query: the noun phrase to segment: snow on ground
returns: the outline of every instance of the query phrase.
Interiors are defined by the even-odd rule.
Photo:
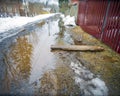
[[[39,21],[45,19],[49,18],[50,17],[55,15],[55,13],[51,14],[48,14],[40,15],[33,17],[17,17],[17,16],[12,18],[8,17],[10,18],[0,18],[0,42],[4,39],[13,35],[14,33],[14,35],[18,33],[16,32],[10,32],[10,30],[19,28],[27,24],[28,24]]]
[[[27,0],[30,2],[35,3],[33,2],[38,2],[50,5],[57,5],[58,7],[59,3],[59,0]]]
[[[75,17],[73,15],[72,17],[69,15],[66,16],[66,17],[63,15],[61,15],[61,18],[63,18],[64,26],[72,26],[70,27],[76,26],[75,21]]]
[[[45,15],[40,15],[33,17],[17,17],[9,18],[11,17],[7,18],[0,18],[0,33],[4,33],[2,32],[7,31],[16,27],[19,27],[31,22],[32,22],[43,19],[47,18],[54,15],[55,14],[49,14]]]
[[[55,5],[59,6],[58,0],[49,0],[48,5]]]
[[[71,65],[70,65],[73,70],[75,73],[75,80],[78,85],[79,83],[80,88],[82,92],[82,96],[108,96],[108,89],[106,85],[105,86],[105,82],[100,79],[88,70],[87,71],[86,67],[82,66],[82,64],[77,64],[73,62],[71,62]]]

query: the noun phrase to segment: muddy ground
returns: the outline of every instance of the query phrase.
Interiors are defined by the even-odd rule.
[[[113,95],[117,96],[120,95],[119,91],[120,87],[120,75],[119,77],[120,71],[120,56],[108,47],[90,35],[85,32],[78,26],[74,27],[69,27],[59,26],[59,17],[54,17],[32,25],[27,27],[27,28],[16,35],[6,39],[0,43],[0,78],[0,94],[6,95],[5,94],[21,96],[25,95],[38,96],[85,96],[89,95],[92,96],[96,96],[96,94],[102,94],[102,96]],[[102,46],[105,50],[101,52],[87,52],[71,51],[51,50],[51,45],[93,45]],[[98,83],[93,82],[97,80]]]
[[[120,71],[119,72],[120,68],[120,55],[101,42],[99,41],[95,38],[83,31],[80,27],[77,27],[73,29],[72,28],[72,33],[70,34],[74,34],[73,32],[76,32],[78,34],[82,34],[82,43],[76,41],[76,44],[80,44],[95,45],[101,46],[105,49],[104,50],[103,52],[83,52],[77,53],[77,59],[81,62],[83,62],[84,66],[85,66],[89,69],[94,73],[100,76],[106,83],[109,89],[109,94],[112,96],[116,96],[114,95],[118,96],[119,94],[120,84],[119,80],[120,82],[120,75],[119,77]]]

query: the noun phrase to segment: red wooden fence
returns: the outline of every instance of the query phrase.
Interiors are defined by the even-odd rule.
[[[120,53],[120,1],[118,0],[80,0],[79,3],[78,17],[77,24],[81,26],[85,31],[99,39],[109,46],[114,50],[119,53]]]

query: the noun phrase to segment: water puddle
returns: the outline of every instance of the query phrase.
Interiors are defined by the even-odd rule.
[[[111,51],[108,47],[104,46],[91,36],[90,36],[80,29],[80,27],[69,28],[71,26],[67,26],[68,28],[65,28],[62,21],[59,22],[59,14],[52,17],[45,19],[41,22],[36,22],[27,26],[27,25],[23,28],[18,29],[14,30],[11,30],[7,33],[1,34],[0,39],[5,38],[0,44],[0,95],[32,96],[39,96],[37,95],[46,96],[98,96],[119,95],[120,83],[120,70],[120,59],[118,55]],[[56,12],[59,10],[58,6],[49,6],[50,10],[46,5],[35,3],[25,3],[16,1],[8,2],[4,2],[0,1],[0,17],[6,18],[4,17],[23,16],[27,16],[31,17],[40,14],[45,14],[51,12]],[[50,47],[52,45],[73,45],[71,44],[80,45],[94,45],[103,46],[106,50],[103,52],[98,52],[93,53],[89,52],[71,52],[56,50],[58,51],[52,51]]]
[[[33,47],[32,62],[31,60],[32,66],[32,70],[30,78],[30,82],[32,82],[36,80],[34,79],[39,79],[41,75],[42,74],[46,71],[55,67],[53,67],[54,65],[54,59],[55,59],[53,54],[50,49],[50,46],[55,43],[55,41],[56,37],[52,35],[54,35],[54,34],[59,32],[58,22],[56,21],[52,21],[54,22],[48,22],[44,25],[43,26],[41,29],[35,30],[38,32],[34,32],[31,36],[33,38],[34,38],[32,42],[32,44],[34,48]],[[37,41],[37,45],[36,43]],[[37,40],[34,40],[35,39]]]
[[[101,95],[107,96],[108,92],[108,90],[104,82],[96,75],[95,75],[91,72],[85,67],[78,62],[80,61],[76,59],[77,53],[78,52],[57,51],[51,51],[50,45],[59,45],[74,44],[74,41],[66,28],[62,28],[59,24],[59,20],[55,15],[55,17],[47,19],[42,22],[29,26],[23,31],[14,36],[7,39],[0,43],[0,53],[1,51],[0,58],[1,62],[0,73],[0,94],[8,94],[20,96],[26,95],[26,96],[30,95],[32,96],[40,94],[40,95],[47,96],[59,96],[57,95],[64,96],[62,95],[69,96],[80,96],[78,95],[84,96],[88,95],[95,96],[96,94]]]
[[[0,74],[2,78],[1,79],[2,83],[0,88],[4,87],[5,93],[3,90],[3,93],[10,94],[16,94],[20,92],[24,93],[23,90],[25,88],[26,93],[30,92],[31,94],[29,85],[35,82],[41,78],[41,77],[46,71],[51,70],[55,68],[55,62],[54,64],[55,59],[53,54],[50,49],[50,46],[55,43],[55,41],[57,34],[55,37],[55,34],[59,32],[58,21],[53,21],[51,17],[51,20],[48,20],[43,22],[36,25],[36,28],[34,25],[32,31],[30,32],[27,30],[23,31],[27,34],[24,35],[20,33],[16,36],[10,38],[14,38],[5,46],[2,46],[7,41],[2,42],[1,45],[1,53],[2,51],[1,58],[1,64],[3,67],[3,69],[1,69],[1,74]],[[28,92],[27,90],[28,88]],[[28,28],[29,30],[29,27]]]

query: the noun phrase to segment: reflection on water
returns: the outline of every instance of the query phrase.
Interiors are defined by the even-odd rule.
[[[23,79],[27,79],[29,77],[30,73],[30,68],[31,70],[30,65],[30,61],[31,57],[30,59],[32,52],[32,45],[30,44],[29,43],[26,37],[19,37],[21,38],[17,38],[16,42],[12,47],[8,56],[10,58],[8,58],[10,61],[10,63],[15,65],[15,70],[16,68],[17,73],[20,73],[18,75]]]
[[[51,52],[50,46],[54,44],[67,44],[69,40],[69,36],[67,33],[65,36],[64,32],[63,33],[62,35],[60,31],[59,33],[59,24],[57,18],[52,18],[43,22],[35,25],[38,26],[30,32],[31,33],[27,32],[28,34],[24,36],[18,36],[17,39],[13,40],[11,46],[8,51],[6,55],[6,52],[4,57],[5,59],[6,68],[6,71],[5,71],[7,75],[4,76],[5,81],[6,80],[3,85],[7,91],[6,91],[2,93],[18,94],[16,95],[22,94],[27,95],[28,93],[31,94],[35,94],[36,92],[36,95],[40,94],[40,93],[44,95],[47,94],[53,94],[53,95],[57,94],[65,95],[63,94],[69,95],[75,93],[73,94],[77,94],[76,92],[79,90],[75,91],[76,89],[73,87],[75,82],[74,81],[73,77],[72,77],[70,68],[67,68],[67,66],[60,66],[62,65],[60,64],[64,64],[63,59],[65,59],[65,57],[58,60],[56,58],[58,57],[54,54],[56,53]],[[67,59],[66,61],[67,65],[69,63]],[[56,66],[56,65],[60,65],[57,69]],[[49,90],[50,87],[53,90]],[[64,30],[66,29],[63,30],[61,31],[66,31]],[[48,87],[43,87],[46,86]],[[74,93],[73,91],[74,88]],[[46,89],[46,93],[45,91]]]
[[[5,90],[4,88],[5,93],[9,93],[10,91],[13,92],[11,91],[15,92],[17,90],[16,87],[18,88],[22,87],[21,84],[21,83],[29,78],[30,74],[31,67],[30,62],[32,51],[32,46],[28,41],[26,37],[18,37],[15,41],[11,48],[10,49],[7,55],[4,52],[5,57],[4,55],[4,62],[6,66],[6,74],[4,78],[5,81],[3,83],[3,88],[5,85]],[[9,92],[8,90],[9,88]]]
[[[0,83],[2,83],[2,85],[0,85],[0,90],[1,90],[0,94],[15,94],[17,95],[22,94],[27,95],[28,93],[31,94],[35,93],[31,91],[35,89],[34,88],[33,86],[36,81],[39,80],[46,71],[51,70],[55,68],[55,58],[53,53],[51,52],[50,47],[53,43],[54,45],[57,35],[54,35],[59,32],[58,21],[59,20],[55,21],[51,20],[47,20],[47,22],[43,22],[35,25],[38,26],[30,32],[25,31],[23,32],[26,32],[26,35],[22,36],[18,36],[17,38],[12,41],[8,41],[8,42],[12,42],[10,45],[10,46],[7,51],[3,53],[3,65],[5,69],[0,75],[2,75],[4,73],[2,81],[0,79]],[[0,60],[2,58],[1,56]],[[0,51],[2,51],[1,49]]]
[[[51,65],[54,65],[54,58],[53,54],[50,49],[50,46],[55,43],[55,40],[56,36],[54,36],[54,34],[59,32],[58,22],[56,21],[49,22],[49,20],[46,24],[45,22],[45,26],[44,24],[41,29],[36,29],[36,33],[35,31],[32,35],[31,33],[31,37],[33,38],[31,42],[32,42],[33,48],[32,62],[32,70],[30,78],[30,82],[32,82],[41,77],[41,73],[42,74],[46,71],[52,68],[55,68]],[[37,38],[38,38],[39,39],[35,40]],[[36,38],[34,38],[35,36]],[[36,42],[37,41],[37,44]]]
[[[28,26],[24,31],[19,33],[14,37],[14,36],[9,39],[11,40],[5,40],[1,43],[0,44],[0,53],[1,51],[0,58],[0,95],[3,94],[9,94],[18,96],[29,95],[36,96],[41,95],[46,96],[50,95],[51,96],[55,95],[58,96],[80,96],[78,95],[86,96],[84,93],[83,89],[87,88],[87,84],[91,85],[90,86],[88,89],[90,89],[90,91],[85,93],[94,94],[90,92],[95,92],[98,84],[101,87],[97,89],[99,92],[105,93],[101,90],[102,87],[102,90],[106,87],[104,81],[102,84],[105,86],[101,86],[101,84],[99,84],[101,82],[91,82],[93,83],[92,85],[91,84],[90,80],[85,77],[89,75],[87,72],[87,67],[84,67],[85,64],[89,66],[91,64],[83,63],[81,59],[77,58],[81,56],[78,55],[86,56],[84,54],[88,55],[83,59],[83,60],[87,58],[88,59],[93,56],[90,54],[94,54],[94,55],[96,59],[95,60],[91,59],[89,60],[95,64],[93,61],[97,62],[99,58],[93,53],[88,53],[90,52],[85,53],[73,52],[61,51],[57,51],[51,52],[50,47],[50,46],[54,44],[59,45],[70,44],[74,44],[74,42],[72,38],[71,39],[71,34],[68,34],[67,30],[63,28],[64,30],[61,31],[57,18],[53,17],[55,18],[49,18],[46,20],[33,26]],[[76,70],[72,70],[70,66],[71,62],[74,62],[74,67],[72,67]],[[106,61],[110,61],[108,60],[112,57],[104,57],[103,60]],[[98,61],[99,66],[97,64],[95,68],[97,71],[100,66],[100,65]],[[76,80],[76,76],[78,77],[79,82],[75,82]],[[116,62],[116,59],[112,59],[111,62]],[[95,77],[93,76],[93,80],[96,77],[99,78],[96,74]],[[83,65],[80,65],[79,62],[82,62]],[[81,85],[81,84],[86,86],[86,87],[82,86],[78,86]],[[79,64],[79,66],[76,67],[76,64]],[[82,78],[83,82],[81,83],[80,79],[81,80]],[[93,87],[94,83],[97,85]],[[61,34],[62,31],[66,31],[62,33]],[[99,56],[100,53],[98,53],[98,57]],[[85,72],[80,72],[83,70]],[[101,81],[103,80],[98,80]]]

